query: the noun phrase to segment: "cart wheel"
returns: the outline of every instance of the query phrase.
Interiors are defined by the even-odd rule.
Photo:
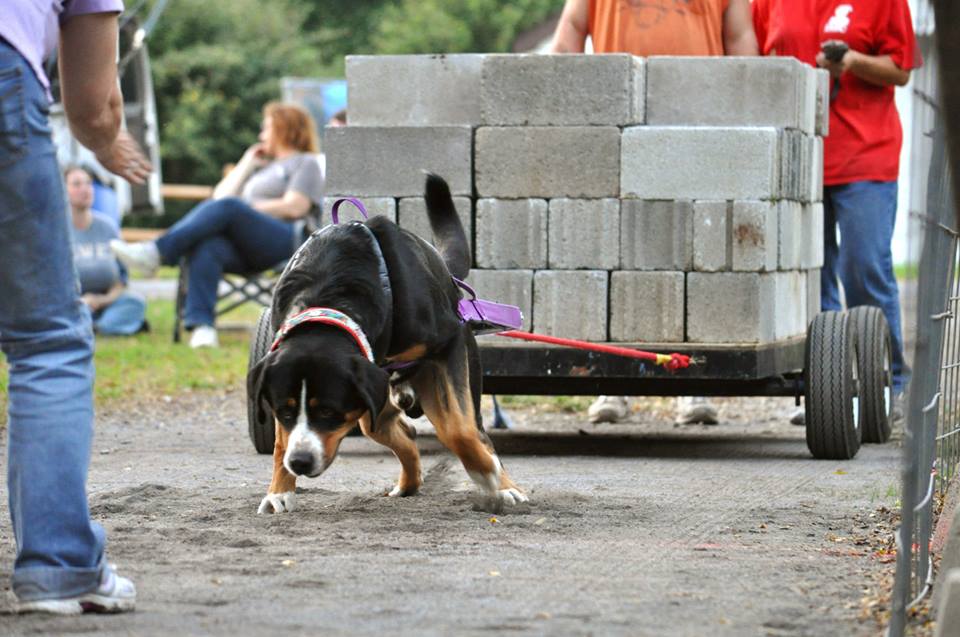
[[[832,312],[819,313],[808,328],[805,351],[805,391],[806,435],[807,445],[814,457],[820,459],[851,459],[856,455],[861,443],[857,386],[856,334],[848,313]]]
[[[859,306],[849,311],[850,319],[856,330],[857,342],[861,420],[863,441],[869,443],[884,443],[890,438],[893,406],[893,386],[891,337],[887,322],[880,308],[869,306]]]
[[[257,410],[254,398],[248,395],[247,400],[248,431],[251,440],[258,454],[270,454],[274,451],[275,437],[275,428],[269,416],[265,422],[261,421],[257,418]],[[248,373],[267,353],[272,341],[272,329],[270,308],[265,308],[261,314],[251,340],[248,363]]]

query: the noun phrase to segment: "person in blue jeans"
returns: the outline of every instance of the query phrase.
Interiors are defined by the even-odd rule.
[[[143,183],[151,168],[131,137],[121,130],[123,104],[117,81],[116,54],[120,0],[73,0],[36,2],[0,2],[0,346],[9,364],[7,482],[10,513],[17,550],[11,583],[18,611],[69,614],[94,611],[117,612],[134,609],[136,594],[133,582],[116,574],[105,558],[105,532],[90,519],[85,489],[93,428],[93,338],[89,314],[80,302],[70,245],[70,232],[64,190],[48,119],[50,96],[42,59],[50,54],[60,28],[60,80],[64,109],[76,140],[92,150],[105,169],[134,182]]]
[[[127,273],[114,256],[109,246],[110,241],[119,237],[119,230],[112,220],[91,208],[94,197],[93,178],[90,172],[80,166],[70,166],[64,172],[64,179],[71,212],[74,261],[81,287],[81,299],[92,314],[94,332],[99,335],[113,336],[132,335],[144,330],[146,325],[145,313],[146,303],[142,296],[127,289]]]
[[[317,155],[318,145],[314,124],[306,110],[296,105],[271,102],[265,106],[259,141],[248,149],[236,166],[215,188],[213,198],[200,204],[155,241],[130,244],[117,240],[110,245],[123,264],[151,275],[160,264],[175,265],[186,255],[189,267],[184,322],[191,334],[190,347],[215,347],[219,343],[214,325],[217,290],[223,272],[260,272],[290,258],[307,234],[305,220],[322,205],[323,177]]]

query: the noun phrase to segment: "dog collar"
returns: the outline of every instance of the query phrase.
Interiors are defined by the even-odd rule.
[[[338,327],[347,332],[355,341],[363,354],[371,362],[375,362],[372,349],[366,336],[358,324],[352,318],[337,310],[329,308],[313,307],[304,310],[286,319],[277,332],[270,351],[276,350],[282,341],[294,328],[305,323],[321,323]]]

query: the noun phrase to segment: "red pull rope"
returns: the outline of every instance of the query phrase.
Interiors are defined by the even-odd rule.
[[[690,357],[679,353],[662,354],[577,340],[512,330],[497,333],[498,335],[517,339],[541,342],[574,348],[611,354],[650,361],[663,366],[671,372],[688,367],[691,363]]]

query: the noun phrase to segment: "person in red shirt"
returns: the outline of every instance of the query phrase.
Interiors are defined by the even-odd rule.
[[[752,7],[754,24],[761,52],[765,55],[787,55],[828,70],[832,77],[829,131],[824,143],[824,170],[825,256],[821,280],[822,310],[841,310],[838,277],[842,283],[848,307],[871,305],[882,308],[891,330],[893,353],[893,384],[898,403],[910,373],[904,362],[898,289],[893,270],[891,246],[897,205],[897,182],[902,131],[894,100],[894,86],[906,85],[911,70],[921,65],[907,0],[754,0]],[[831,61],[823,51],[839,41],[848,48],[837,61]],[[902,417],[902,406],[896,405],[894,418]],[[842,243],[838,246],[836,235],[838,227]]]

